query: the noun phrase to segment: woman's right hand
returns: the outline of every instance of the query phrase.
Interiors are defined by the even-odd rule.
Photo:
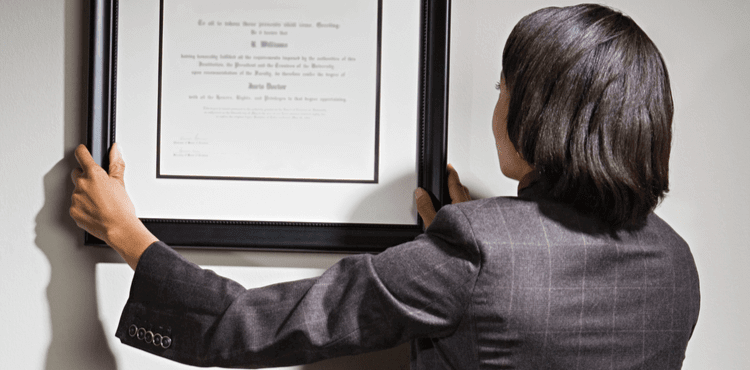
[[[87,148],[83,145],[79,145],[75,151],[75,156],[81,167],[73,170],[70,176],[75,186],[71,199],[70,215],[79,227],[105,242],[118,252],[134,270],[141,255],[150,244],[158,240],[142,223],[136,215],[134,207],[125,190],[124,179],[125,163],[118,149],[117,144],[113,144],[109,154],[109,174],[95,162]]]
[[[451,203],[454,204],[472,200],[467,188],[461,184],[459,177],[457,172],[451,164],[448,164],[447,169],[447,178],[449,194],[451,199]],[[415,192],[415,197],[418,214],[422,218],[425,228],[429,227],[436,215],[436,211],[429,194],[427,191],[421,188],[417,188]]]

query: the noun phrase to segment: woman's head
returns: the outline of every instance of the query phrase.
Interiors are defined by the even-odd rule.
[[[545,8],[526,16],[515,26],[505,46],[502,62],[504,81],[508,91],[507,132],[509,140],[518,152],[537,172],[553,198],[573,204],[578,208],[595,213],[614,226],[635,225],[650,213],[668,190],[668,164],[671,142],[673,107],[668,74],[660,53],[650,39],[630,18],[604,6],[586,4],[563,8]]]
[[[524,176],[533,171],[533,169],[520,155],[515,148],[508,135],[506,126],[510,96],[504,82],[504,78],[501,77],[501,81],[496,85],[499,92],[499,96],[494,110],[493,117],[492,128],[495,139],[500,166],[503,174],[507,177],[521,181]]]

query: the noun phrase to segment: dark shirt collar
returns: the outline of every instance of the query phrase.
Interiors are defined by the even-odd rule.
[[[520,179],[518,187],[518,197],[526,198],[535,197],[539,197],[545,193],[539,173],[536,171],[531,171]]]

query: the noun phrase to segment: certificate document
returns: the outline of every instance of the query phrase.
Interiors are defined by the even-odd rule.
[[[302,181],[378,183],[379,136],[381,1],[367,0],[162,0],[161,20],[156,175],[160,178]]]

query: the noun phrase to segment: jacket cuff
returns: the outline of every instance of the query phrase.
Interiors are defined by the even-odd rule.
[[[198,267],[185,259],[171,248],[162,242],[157,241],[151,244],[142,254],[136,267],[131,286],[130,295],[123,311],[115,334],[123,343],[160,356],[169,357],[175,339],[172,331],[173,323],[177,324],[177,317],[169,310],[161,310],[157,312],[149,312],[148,308],[157,302],[152,302],[150,297],[159,297],[159,293],[164,291],[163,282],[167,280],[165,275],[170,274],[170,269],[181,265],[185,268]],[[164,277],[160,279],[160,275]]]

